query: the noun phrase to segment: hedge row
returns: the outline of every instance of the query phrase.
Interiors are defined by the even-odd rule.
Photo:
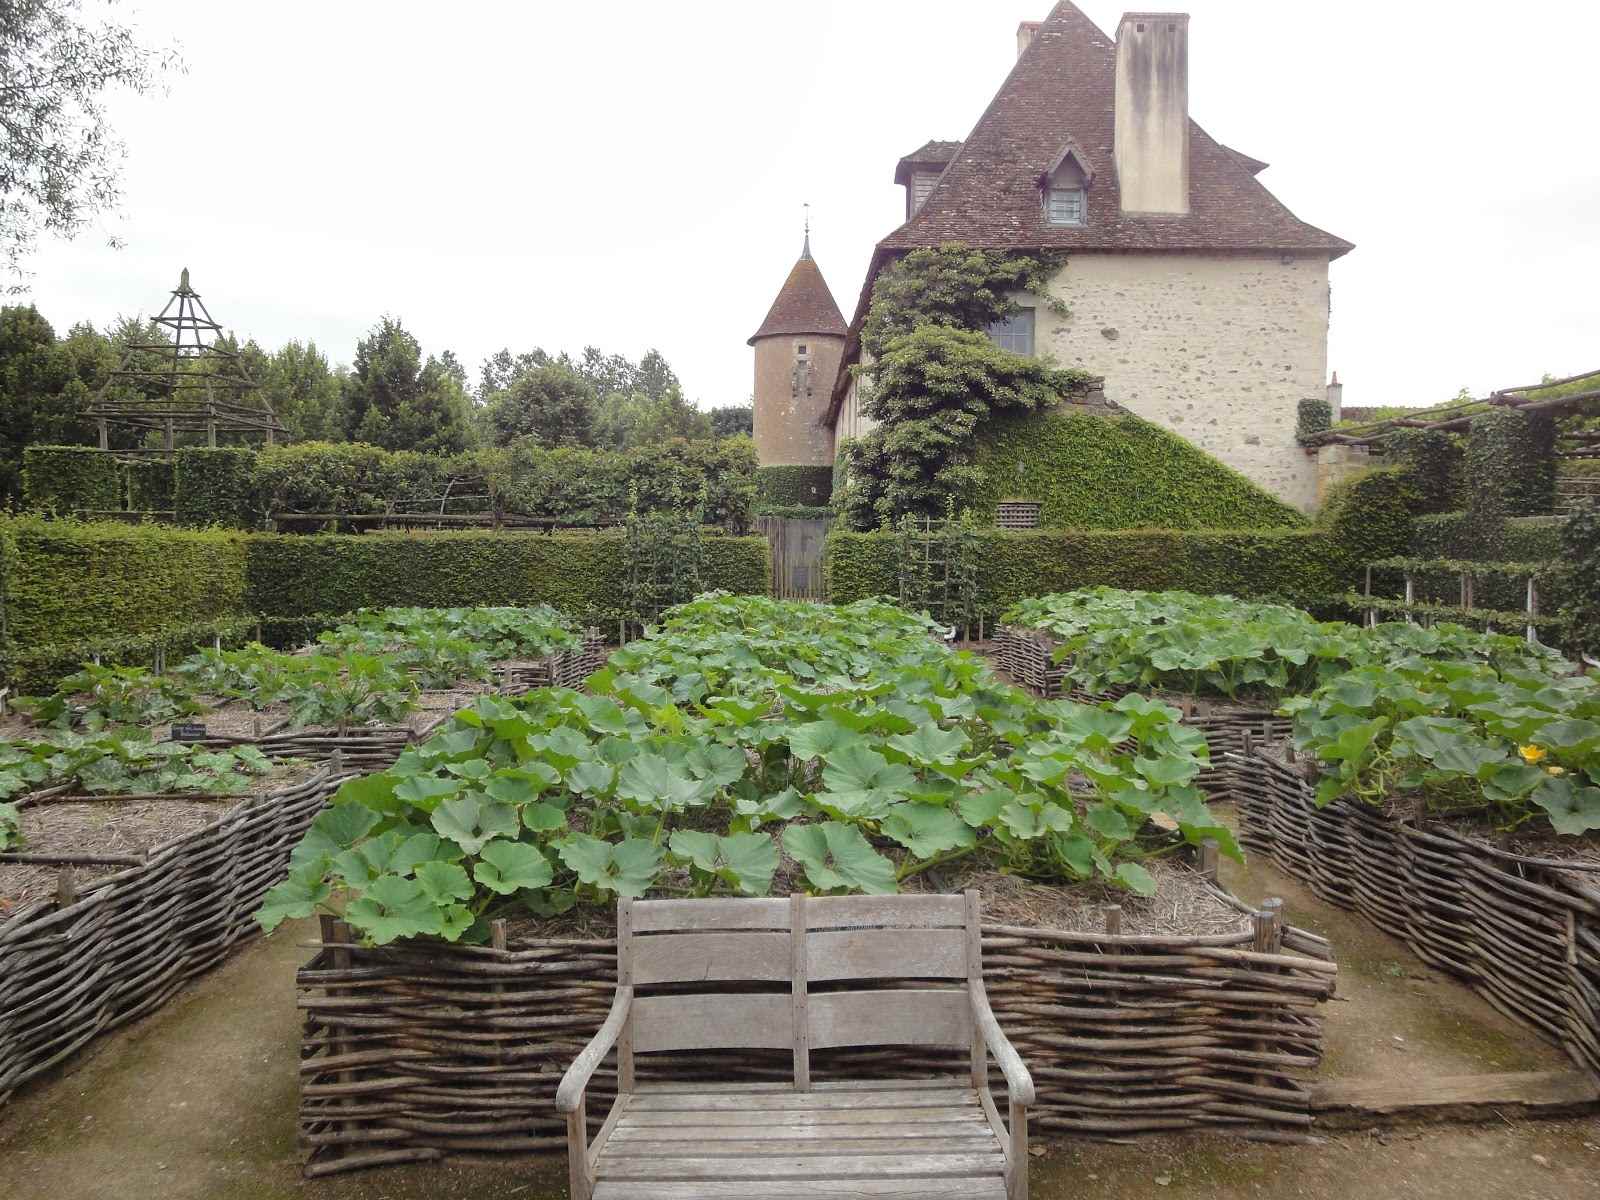
[[[1403,553],[1412,535],[1409,508],[1415,497],[1401,471],[1379,470],[1352,477],[1333,490],[1316,527],[1251,530],[1183,529],[979,531],[977,592],[979,610],[991,620],[1021,598],[1100,585],[1145,590],[1181,589],[1201,593],[1225,593],[1245,598],[1279,600],[1327,612],[1342,608],[1336,598],[1351,590],[1367,562]],[[898,594],[897,537],[893,532],[857,533],[835,530],[827,538],[824,569],[831,601],[844,604],[871,594]]]
[[[416,534],[390,533],[345,537],[336,535],[255,537],[250,540],[247,601],[250,610],[275,619],[350,611],[363,606],[410,605],[438,606],[545,602],[585,622],[614,621],[624,616],[627,570],[623,533],[606,531],[549,534],[476,531]],[[767,543],[764,538],[708,536],[702,541],[702,586],[740,593],[766,593],[769,571]]]
[[[114,456],[91,447],[31,445],[23,451],[22,481],[24,501],[27,507],[36,511],[66,515],[78,510],[119,510],[123,508],[124,483],[119,462]]]
[[[826,507],[831,499],[834,483],[834,465],[822,466],[787,465],[759,467],[755,474],[758,502],[762,507]]]
[[[157,526],[68,522],[22,517],[0,521],[0,627],[5,645],[26,653],[50,645],[160,634],[171,628],[233,618],[245,614],[247,538],[227,531],[185,531]]]
[[[1492,512],[1472,511],[1428,515],[1417,519],[1409,548],[1410,557],[1422,559],[1445,559],[1470,562],[1553,563],[1562,560],[1563,517],[1537,516],[1502,519]],[[1526,602],[1525,583],[1514,579],[1480,578],[1474,582],[1474,604],[1510,611],[1522,608]],[[1448,574],[1425,574],[1415,579],[1420,597],[1457,604],[1460,597],[1459,576]],[[1551,577],[1540,584],[1547,613],[1564,601],[1566,589],[1560,577]]]
[[[1305,526],[1306,516],[1181,437],[1129,413],[1099,415],[1074,411],[993,418],[978,437],[975,459],[985,478],[966,500],[979,522],[993,522],[999,501],[1013,499],[1039,501],[1041,527],[1074,529],[1193,528],[1243,529]]]
[[[1464,468],[1468,493],[1468,506],[1508,516],[1547,514],[1553,510],[1555,485],[1555,422],[1549,415],[1498,407],[1472,418],[1466,447]]]

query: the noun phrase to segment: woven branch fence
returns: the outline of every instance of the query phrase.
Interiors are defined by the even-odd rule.
[[[1234,786],[1235,756],[1247,753],[1255,746],[1290,737],[1293,721],[1266,711],[1236,711],[1206,714],[1195,711],[1195,697],[1169,693],[1152,693],[1183,711],[1183,722],[1205,734],[1213,766],[1196,777],[1195,782],[1205,794],[1216,799],[1227,798]],[[1044,699],[1065,698],[1088,704],[1117,699],[1134,689],[1120,687],[1094,694],[1072,685],[1066,674],[1066,664],[1052,661],[1058,643],[1045,631],[1002,626],[996,630],[993,656],[998,665],[1018,684]]]
[[[52,898],[25,906],[0,926],[0,1104],[25,1081],[62,1062],[95,1037],[154,1010],[190,980],[219,964],[234,948],[259,932],[253,916],[265,892],[283,878],[291,851],[344,776],[324,767],[304,783],[240,802],[208,824],[153,848],[141,863],[85,885],[80,897],[63,904]]]
[[[1239,757],[1234,770],[1244,846],[1263,852],[1331,904],[1359,912],[1380,929],[1406,943],[1424,962],[1459,978],[1505,1014],[1555,1042],[1581,1067],[1600,1072],[1600,875],[1561,869],[1545,860],[1527,860],[1444,829],[1423,830],[1367,805],[1338,801],[1318,809],[1313,788],[1296,766],[1258,753]]]
[[[1040,1098],[1029,1116],[1038,1130],[1091,1137],[1118,1137],[1207,1127],[1269,1140],[1301,1140],[1311,1120],[1305,1073],[1319,1064],[1323,1046],[1321,1005],[1333,994],[1337,969],[1326,940],[1259,915],[1236,934],[1182,937],[1084,933],[995,925],[984,929],[985,978],[996,1013],[1034,1074]],[[566,1134],[553,1100],[560,1077],[609,1011],[615,980],[615,943],[610,940],[515,940],[501,948],[413,944],[363,949],[341,923],[327,919],[321,948],[297,977],[298,1003],[304,1013],[299,1129],[307,1176],[463,1155],[524,1155],[562,1149]],[[790,1055],[740,1051],[678,1055],[640,1067],[641,1078],[788,1079]],[[896,1048],[814,1054],[816,1078],[899,1075],[955,1069],[957,1058],[935,1050]],[[615,1090],[614,1061],[608,1060],[592,1086],[591,1120],[603,1119]],[[1226,902],[1244,912],[1246,907],[1217,888]]]

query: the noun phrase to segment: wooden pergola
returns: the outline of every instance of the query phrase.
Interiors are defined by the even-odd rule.
[[[110,450],[110,426],[115,425],[163,432],[163,447],[118,453],[171,455],[179,431],[205,431],[207,446],[216,447],[219,433],[260,434],[270,446],[285,429],[254,382],[245,375],[238,353],[218,344],[223,327],[212,318],[190,283],[188,268],[184,268],[177,288],[154,322],[173,331],[171,341],[129,343],[121,366],[113,372],[85,413],[96,420],[100,450]],[[130,385],[134,394],[112,394],[119,384]]]
[[[1394,417],[1341,430],[1331,429],[1307,438],[1304,444],[1311,448],[1324,445],[1380,446],[1386,435],[1397,429],[1457,430],[1466,428],[1474,417],[1496,408],[1552,413],[1581,408],[1600,400],[1600,387],[1586,389],[1566,395],[1553,397],[1537,395],[1550,389],[1600,376],[1599,370],[1535,384],[1497,390],[1484,399],[1464,400],[1425,411],[1417,416]],[[1600,431],[1575,431],[1561,434],[1558,456],[1566,458],[1600,458]]]

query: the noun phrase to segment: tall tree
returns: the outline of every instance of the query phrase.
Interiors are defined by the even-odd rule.
[[[753,402],[742,405],[733,405],[714,407],[707,411],[713,436],[720,438],[740,434],[753,435]]]
[[[672,387],[657,399],[642,391],[616,393],[602,397],[597,405],[594,423],[594,444],[612,449],[628,449],[660,443],[671,438],[702,439],[712,436],[711,422],[707,415],[690,404],[676,387]]]
[[[260,385],[262,393],[288,431],[290,440],[337,440],[342,434],[340,409],[342,373],[332,368],[314,342],[291,340],[273,354],[264,356],[259,375],[253,376]]]
[[[596,402],[594,387],[583,376],[564,363],[547,363],[519,371],[504,388],[487,399],[486,411],[493,441],[499,446],[520,437],[532,437],[543,447],[589,445]]]
[[[121,86],[141,95],[157,87],[166,71],[182,68],[175,51],[158,52],[139,43],[132,27],[103,20],[85,19],[81,0],[8,0],[0,5],[0,252],[10,273],[19,280],[25,275],[25,262],[42,231],[72,237],[93,217],[115,208],[120,198],[120,169],[125,150],[108,125],[105,110],[106,90]]]
[[[386,316],[357,346],[354,364],[342,384],[343,427],[348,438],[386,448],[452,453],[464,451],[473,441],[469,404],[463,384],[463,372],[452,356],[423,358],[419,342],[396,320]]]
[[[0,307],[0,495],[12,499],[20,493],[20,472],[23,450],[32,443],[67,444],[87,441],[87,427],[79,415],[89,389],[76,373],[73,353],[57,341],[52,327],[32,305]]]

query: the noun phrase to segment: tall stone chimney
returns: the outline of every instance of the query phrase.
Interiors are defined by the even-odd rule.
[[[1187,103],[1187,13],[1128,13],[1122,17],[1116,38],[1114,155],[1124,213],[1187,214],[1189,210],[1189,129]]]
[[[1020,23],[1017,29],[1017,53],[1019,57],[1028,48],[1038,31],[1042,23],[1038,21],[1025,21]]]
[[[1326,398],[1330,407],[1332,420],[1336,423],[1342,419],[1342,399],[1343,387],[1335,370],[1332,375],[1331,382],[1327,385]]]

